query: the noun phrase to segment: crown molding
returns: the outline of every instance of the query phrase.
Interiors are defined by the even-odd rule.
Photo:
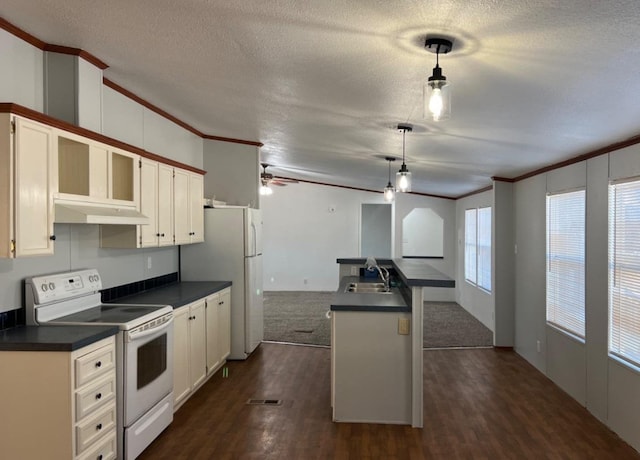
[[[0,28],[10,33],[20,39],[43,51],[53,52],[70,55],[79,56],[103,71],[109,67],[106,63],[90,53],[82,49],[52,44],[44,42],[33,35],[14,25],[0,16]],[[112,81],[103,77],[103,84],[133,100],[168,120],[204,139],[262,147],[264,144],[260,142],[206,134],[200,131],[188,124]]]
[[[12,103],[0,103],[0,113],[9,113],[17,115],[72,133],[124,150],[134,153],[146,158],[196,173],[204,175],[206,171],[162,156],[95,132],[66,122],[20,105]]]

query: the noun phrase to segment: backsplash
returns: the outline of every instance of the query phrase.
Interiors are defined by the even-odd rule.
[[[156,277],[111,288],[104,289],[101,291],[102,297],[102,302],[109,302],[131,295],[136,294],[165,285],[174,283],[178,281],[178,272],[168,274]]]
[[[25,325],[25,311],[24,307],[19,309],[0,313],[0,330],[12,328],[21,325]]]

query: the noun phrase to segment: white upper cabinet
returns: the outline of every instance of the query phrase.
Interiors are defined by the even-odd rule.
[[[57,186],[56,152],[52,127],[6,113],[2,113],[0,119],[0,258],[42,255],[53,254],[55,236],[53,232],[53,195]]]
[[[204,241],[203,175],[176,168],[175,167],[174,184],[175,244],[186,244],[200,242]]]
[[[159,195],[158,178],[159,164],[155,161],[144,158],[140,160],[140,212],[149,218],[149,225],[138,225],[140,236],[140,246],[145,247],[158,246],[159,231],[158,226],[158,211]]]
[[[139,183],[140,177],[137,172],[140,156],[135,154],[70,133],[58,130],[57,136],[58,158],[58,190],[57,199],[103,204],[114,204],[137,209],[139,205]]]
[[[202,175],[144,158],[141,158],[139,165],[140,187],[140,212],[149,218],[149,225],[124,226],[120,225],[101,225],[101,247],[124,248],[156,247],[177,244],[187,244],[203,240]]]
[[[203,186],[203,176],[195,173],[190,173],[189,184],[190,219],[190,243],[204,242],[204,212],[203,199],[204,195]]]
[[[176,168],[174,171],[174,214],[175,218],[174,225],[175,244],[187,244],[191,242],[190,204],[189,195],[189,171]]]

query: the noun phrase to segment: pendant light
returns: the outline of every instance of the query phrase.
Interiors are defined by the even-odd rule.
[[[450,52],[453,45],[452,41],[444,38],[426,38],[425,45],[426,50],[436,54],[436,65],[433,69],[432,76],[429,77],[424,87],[424,117],[431,120],[436,121],[450,118],[451,104],[450,86],[439,65],[439,54],[446,54]]]
[[[385,157],[385,160],[388,161],[388,183],[386,187],[384,189],[384,197],[385,201],[389,202],[393,202],[395,197],[395,189],[391,182],[390,178],[391,176],[390,170],[390,166],[392,161],[396,161],[394,157]]]
[[[402,164],[400,170],[396,174],[396,190],[400,192],[407,192],[411,191],[411,172],[407,168],[405,161],[405,136],[407,131],[412,132],[412,125],[408,124],[399,124],[397,128],[403,132],[402,157]]]
[[[263,196],[267,196],[273,194],[273,190],[272,189],[266,181],[262,181],[262,182],[259,188],[259,194]]]

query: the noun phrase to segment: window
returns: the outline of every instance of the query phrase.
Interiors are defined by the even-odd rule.
[[[609,190],[609,353],[640,367],[640,179],[611,184]]]
[[[584,339],[585,335],[585,190],[580,190],[547,196],[547,236],[546,273],[546,319],[548,323]]]
[[[470,209],[465,211],[465,279],[471,283],[476,285],[490,292],[491,290],[491,207],[484,207],[486,208]]]

